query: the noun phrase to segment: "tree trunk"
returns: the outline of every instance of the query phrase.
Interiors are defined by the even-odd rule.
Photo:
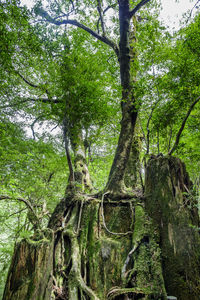
[[[49,300],[51,295],[52,287],[53,254],[54,242],[53,231],[47,229],[42,233],[36,235],[30,240],[23,240],[18,244],[16,245],[8,275],[5,289],[4,291],[3,300],[21,300],[25,299],[36,300]]]
[[[110,192],[114,196],[119,197],[125,193],[125,189],[124,178],[127,164],[129,157],[134,134],[134,131],[137,118],[138,108],[137,110],[133,92],[133,87],[132,85],[134,78],[131,78],[131,54],[132,50],[130,44],[130,19],[129,0],[119,0],[119,18],[120,32],[119,53],[120,73],[122,92],[122,100],[121,104],[122,112],[121,129],[117,147],[115,155],[112,166],[110,172],[107,185],[105,190]]]
[[[68,188],[75,188],[75,190],[79,190],[83,192],[92,192],[92,185],[88,168],[87,164],[85,148],[81,127],[78,123],[74,124],[74,122],[69,120],[65,115],[63,123],[63,133],[65,145],[66,154],[70,173],[69,177]],[[74,157],[74,161],[73,163],[69,151],[69,139],[73,151]]]
[[[138,179],[141,175],[140,155],[141,150],[142,148],[142,144],[141,140],[140,131],[138,124],[136,122],[135,132],[132,143],[130,153],[129,158],[126,169],[124,179],[125,186],[132,189],[136,188],[137,184],[140,185],[141,185]],[[137,176],[140,175],[139,177]]]
[[[178,158],[170,157],[159,157],[150,160],[147,166],[146,179],[146,199],[145,206],[149,216],[153,219],[154,224],[159,232],[159,240],[162,256],[162,266],[166,289],[169,295],[175,296],[181,300],[186,300],[191,299],[195,300],[199,299],[200,291],[200,242],[198,229],[199,227],[199,218],[198,214],[197,203],[191,192],[192,185],[186,172],[185,166]]]
[[[196,208],[191,198],[187,198],[183,191],[190,188],[190,183],[185,171],[184,166],[178,159],[161,157],[150,160],[147,169],[145,206],[144,198],[120,199],[107,199],[105,193],[100,200],[77,192],[76,195],[68,193],[65,198],[60,202],[52,215],[47,231],[53,233],[53,238],[45,240],[34,237],[32,242],[23,240],[16,248],[8,277],[3,300],[10,299],[20,300],[61,299],[78,300],[93,299],[97,300],[110,299],[167,299],[167,293],[181,300],[198,299],[200,283],[199,262],[199,236],[197,232],[197,227],[199,220]]]

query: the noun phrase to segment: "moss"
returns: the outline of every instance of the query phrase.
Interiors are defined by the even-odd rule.
[[[9,272],[4,296],[3,300],[12,300],[31,299],[29,300],[41,299],[45,300],[49,299],[49,294],[46,289],[50,279],[50,274],[52,270],[53,265],[53,261],[52,257],[53,253],[53,239],[50,241],[45,238],[44,240],[23,240],[17,245],[11,266]],[[46,294],[46,298],[44,298],[44,294]]]
[[[191,228],[190,224],[198,225],[199,219],[197,215],[194,217],[195,211],[189,206],[185,205],[185,191],[190,189],[191,184],[184,165],[179,159],[172,157],[161,157],[150,160],[147,167],[146,182],[146,198],[145,207],[150,217],[152,217],[154,225],[159,233],[159,240],[162,252],[162,265],[166,288],[168,293],[173,295],[182,300],[190,299],[199,300],[200,273],[199,269],[200,247],[200,240],[196,231]]]

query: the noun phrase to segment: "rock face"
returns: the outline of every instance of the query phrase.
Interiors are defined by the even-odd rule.
[[[192,184],[190,181],[184,165],[178,158],[170,157],[159,157],[150,160],[147,167],[146,174],[146,181],[145,186],[146,200],[145,207],[148,214],[152,219],[159,233],[159,240],[162,256],[162,267],[166,290],[168,294],[176,297],[181,300],[187,300],[189,299],[198,300],[200,293],[200,250],[199,227],[199,219],[197,207],[197,203],[191,192]]]

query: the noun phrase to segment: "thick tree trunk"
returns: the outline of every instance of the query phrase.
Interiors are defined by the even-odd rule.
[[[16,245],[11,264],[8,274],[6,285],[3,297],[3,300],[21,300],[25,299],[36,300],[49,300],[51,295],[52,287],[53,254],[54,240],[53,231],[48,229],[44,231],[44,232],[34,236],[32,240],[22,240],[20,243]]]
[[[200,278],[199,269],[199,238],[197,227],[199,220],[196,208],[190,198],[186,198],[185,191],[190,188],[190,183],[182,163],[178,159],[160,157],[149,161],[147,169],[145,206],[143,198],[134,198],[127,200],[118,198],[113,201],[105,198],[105,193],[100,200],[77,192],[74,196],[69,194],[59,203],[52,216],[47,232],[53,233],[52,237],[44,240],[35,236],[32,242],[23,240],[16,248],[8,277],[3,300],[11,299],[20,300],[62,299],[75,300],[93,299],[97,300],[112,299],[167,299],[167,295],[177,296],[179,300],[198,299]]]
[[[191,192],[191,183],[187,174],[183,163],[178,158],[170,157],[159,157],[150,160],[147,166],[146,179],[146,199],[145,206],[149,216],[152,217],[154,223],[159,233],[159,240],[162,256],[162,266],[166,289],[169,295],[176,296],[179,300],[199,299],[200,291],[200,241],[198,229],[199,229],[199,218],[198,214],[197,203]]]

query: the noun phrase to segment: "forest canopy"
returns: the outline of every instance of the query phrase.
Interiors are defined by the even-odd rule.
[[[124,3],[129,1],[50,1],[35,1],[32,9],[28,9],[17,0],[1,1],[0,2],[0,180],[0,220],[1,224],[0,243],[0,296],[2,296],[8,269],[15,245],[24,238],[29,238],[38,230],[45,229],[57,204],[65,197],[66,191],[75,189],[82,193],[96,195],[109,194],[113,202],[119,195],[123,198],[135,191],[139,193],[144,192],[145,170],[148,158],[166,155],[179,157],[185,164],[193,184],[195,200],[199,201],[200,183],[200,153],[199,149],[200,133],[200,16],[197,2],[191,11],[183,17],[181,28],[173,33],[161,22],[159,16],[161,5],[159,1],[130,1],[127,8]],[[128,6],[129,12],[128,22],[123,19]]]

